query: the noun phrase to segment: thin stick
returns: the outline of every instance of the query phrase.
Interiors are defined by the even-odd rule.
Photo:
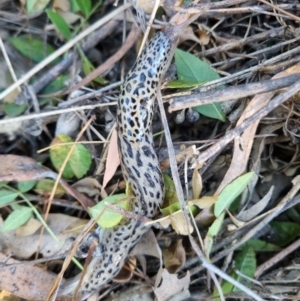
[[[168,110],[171,112],[181,110],[187,108],[194,107],[199,105],[208,104],[214,102],[221,102],[225,101],[232,100],[268,92],[284,88],[291,85],[296,81],[300,79],[300,73],[275,79],[251,83],[215,90],[191,94],[192,95],[184,95],[176,96],[171,99],[167,98],[171,103]]]
[[[3,42],[2,38],[0,38],[0,47],[2,51],[4,59],[5,59],[7,65],[11,75],[14,82],[17,82],[17,78],[12,66],[11,62],[8,56],[4,45]],[[19,87],[18,88],[18,89],[21,93],[21,88]]]
[[[295,15],[288,12],[282,9],[277,7],[277,6],[272,4],[267,1],[263,0],[257,0],[260,2],[264,3],[264,4],[269,6],[285,15],[298,22],[300,21],[300,18]]]
[[[11,123],[19,122],[27,120],[42,118],[50,116],[57,115],[80,110],[91,110],[98,107],[112,106],[117,105],[117,102],[112,102],[110,103],[106,103],[91,105],[87,105],[78,107],[74,107],[65,109],[55,110],[47,112],[40,113],[27,115],[14,118],[12,118],[0,120],[0,125]]]

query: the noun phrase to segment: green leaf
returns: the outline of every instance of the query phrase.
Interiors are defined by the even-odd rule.
[[[175,61],[177,68],[178,79],[187,82],[192,82],[201,84],[202,83],[212,81],[220,78],[219,74],[215,71],[205,62],[201,60],[195,56],[187,52],[177,49],[175,53]]]
[[[271,227],[272,227],[276,234],[276,238],[277,238],[273,243],[282,247],[286,245],[300,235],[300,226],[298,223],[288,222],[277,222],[273,221],[269,223]]]
[[[296,208],[291,208],[286,211],[286,212],[289,220],[296,222],[298,222],[300,219],[300,214]]]
[[[71,77],[64,75],[60,75],[42,90],[39,94],[39,95],[43,95],[43,97],[39,97],[39,102],[41,105],[53,100],[53,96],[50,95],[48,98],[47,94],[53,94],[65,88],[64,83]],[[58,97],[55,98],[58,99]]]
[[[223,281],[221,285],[221,289],[224,295],[229,293],[232,292],[234,286],[230,282],[224,281]],[[216,288],[213,292],[213,296],[215,297],[219,296],[219,293],[217,289]],[[231,277],[235,279],[235,274],[233,271],[228,275]],[[215,298],[212,300],[217,301],[221,301],[221,299],[219,298]]]
[[[74,150],[71,155],[69,163],[72,170],[77,178],[81,178],[87,173],[90,168],[92,161],[91,155],[87,148],[83,145],[81,144],[77,144]]]
[[[17,188],[20,192],[24,193],[31,190],[36,184],[36,181],[32,180],[28,181],[24,181],[20,182],[17,183]]]
[[[175,53],[175,61],[177,68],[178,80],[188,83],[198,83],[199,85],[210,81],[215,80],[220,78],[219,74],[215,71],[205,62],[201,60],[195,56],[187,52],[177,49]],[[225,122],[225,115],[221,108],[220,104],[215,103],[196,107],[193,109],[199,112],[206,116],[220,120]]]
[[[37,39],[30,37],[32,36],[25,35],[25,36],[9,38],[10,43],[21,53],[28,58],[35,62],[39,62],[43,60],[43,59],[51,54],[55,51],[55,48],[48,44],[49,43],[45,44],[44,41]],[[57,62],[58,62],[58,58],[52,62],[53,64]]]
[[[274,244],[263,241],[259,239],[249,239],[247,242],[240,246],[237,250],[241,250],[245,248],[251,247],[254,251],[259,252],[273,252],[280,251],[281,249],[281,248]]]
[[[2,189],[4,190],[0,190],[0,206],[3,206],[8,204],[12,202],[18,197],[19,193],[8,190]]]
[[[54,180],[50,179],[43,179],[38,181],[34,189],[35,192],[41,195],[50,195],[53,189],[55,182]],[[65,193],[65,191],[61,184],[58,184],[54,196],[57,198],[61,198]]]
[[[221,216],[219,215],[226,210],[231,204],[244,190],[251,179],[254,173],[255,172],[249,172],[239,177],[229,184],[222,190],[216,203],[214,209],[214,213],[216,217]]]
[[[65,135],[60,134],[55,137],[51,144],[52,146],[50,149],[50,159],[53,165],[57,171],[59,171],[63,164],[66,158],[71,147],[71,145],[59,145],[57,144],[64,143],[69,143],[73,142],[73,139]],[[75,175],[70,166],[69,162],[67,162],[67,163],[62,174],[64,178],[69,179],[73,178]]]
[[[49,4],[50,0],[27,0],[26,3],[26,9],[28,14],[33,14],[41,11]]]
[[[32,216],[32,209],[28,207],[19,206],[19,208],[11,213],[4,222],[2,227],[0,230],[1,233],[13,230],[21,226],[27,222]]]
[[[189,82],[182,80],[176,80],[168,83],[167,86],[169,88],[178,88],[176,89],[182,88],[180,89],[188,88],[192,88],[197,87],[202,85],[204,83],[193,82]]]
[[[256,262],[255,253],[252,247],[248,247],[250,248],[244,248],[241,252],[237,254],[234,260],[235,262],[235,268],[244,275],[250,278],[253,278],[256,268]],[[236,280],[241,283],[242,283],[247,286],[247,285],[250,281],[241,275],[237,275]],[[234,287],[233,290],[235,292],[240,292],[239,288]]]
[[[126,194],[118,194],[116,195],[110,196],[102,200],[101,202],[94,206],[89,208],[88,209],[91,215],[96,221],[100,227],[105,228],[110,228],[115,226],[119,224],[123,217],[122,215],[111,209],[106,206],[105,203],[113,204],[126,210],[128,210],[130,200],[128,198]]]
[[[223,111],[222,112],[221,104],[219,103],[213,103],[211,104],[207,104],[195,107],[193,109],[198,112],[205,116],[212,118],[217,119],[224,122],[226,119],[226,117]]]
[[[78,179],[82,177],[86,174],[90,167],[92,162],[91,156],[89,152],[85,146],[80,144],[76,144],[68,162],[67,163],[63,172],[63,177],[69,179],[73,178],[75,175]],[[58,134],[55,138],[51,144],[52,146],[50,150],[50,158],[53,165],[58,172],[63,164],[72,146],[73,139],[68,136],[63,134]],[[65,143],[71,143],[66,145],[58,145]]]
[[[92,8],[91,4],[91,0],[76,0],[76,3],[78,7],[79,7],[81,12],[84,14],[85,18],[88,18],[91,12],[91,8]]]
[[[163,205],[166,206],[177,203],[179,203],[175,185],[173,180],[172,180],[170,176],[165,173],[163,173],[163,178],[165,185],[165,200]]]
[[[80,11],[80,9],[78,5],[77,6],[77,1],[75,0],[70,0],[71,10],[71,12],[75,13]]]
[[[26,110],[27,106],[27,104],[20,105],[13,103],[7,103],[5,104],[4,105],[4,111],[6,114],[7,115],[11,117],[16,117],[20,115]]]
[[[69,40],[71,37],[71,33],[68,25],[64,19],[57,13],[52,10],[48,9],[46,9],[46,12],[48,17],[55,26],[57,29],[66,40]]]
[[[210,227],[209,226],[208,232],[205,239],[207,240],[206,247],[207,245],[207,251],[206,249],[207,254],[209,254],[211,250],[213,245],[213,241],[214,237],[218,235],[222,226],[225,215],[225,212],[223,212],[220,216],[216,218]]]
[[[95,68],[88,58],[81,52],[79,53],[81,53],[82,65],[84,73],[87,76],[95,70]],[[101,85],[104,85],[106,82],[102,77],[98,76],[97,77],[93,79],[93,81]]]
[[[179,202],[175,203],[174,203],[164,208],[161,208],[160,210],[163,215],[163,216],[167,216],[171,214],[176,212],[181,209]]]
[[[252,247],[248,247],[250,248],[245,248],[235,256],[234,261],[235,270],[237,270],[242,274],[250,278],[253,278],[256,268],[256,262],[255,253]],[[226,281],[223,281],[221,285],[222,290],[223,294],[227,294],[231,292],[240,292],[240,289],[239,289],[235,287],[230,283]],[[250,280],[245,277],[241,276],[243,275],[238,275],[233,269],[230,273],[230,276],[234,279],[243,284],[247,286],[250,281]],[[215,289],[213,293],[213,296],[219,296],[219,292]],[[221,299],[217,298],[213,300],[220,301],[220,300]]]

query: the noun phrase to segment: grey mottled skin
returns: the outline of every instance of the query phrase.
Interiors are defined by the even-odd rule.
[[[151,40],[148,45],[143,51],[126,77],[122,86],[118,103],[117,120],[118,144],[122,170],[124,178],[130,185],[134,195],[133,213],[151,218],[156,214],[159,207],[162,203],[164,195],[164,185],[157,157],[153,145],[152,128],[153,107],[159,85],[161,80],[168,68],[176,48],[177,38],[170,27],[163,32],[157,33]],[[94,252],[77,294],[85,296],[99,289],[110,281],[117,275],[124,263],[129,253],[147,229],[142,223],[133,219],[125,219],[121,224],[111,229],[101,229],[99,236],[99,243]],[[79,280],[79,276],[63,289],[62,295],[72,295]]]

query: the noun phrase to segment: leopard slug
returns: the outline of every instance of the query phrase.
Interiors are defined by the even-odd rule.
[[[158,161],[153,144],[152,129],[153,106],[160,83],[172,60],[178,40],[178,30],[173,26],[168,26],[164,31],[160,31],[151,39],[148,45],[143,51],[127,75],[121,88],[120,95],[118,100],[117,119],[118,146],[123,176],[126,181],[131,187],[134,196],[133,213],[151,218],[156,214],[164,199],[164,184]],[[92,259],[83,278],[77,294],[81,296],[86,296],[98,290],[114,278],[120,270],[129,253],[141,237],[148,229],[144,224],[137,220],[124,218],[122,223],[110,229],[99,229],[99,243],[93,252]],[[75,288],[79,281],[78,277],[66,287],[61,295],[74,294]]]

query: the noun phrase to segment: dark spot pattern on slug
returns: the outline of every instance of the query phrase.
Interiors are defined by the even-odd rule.
[[[137,166],[140,167],[144,166],[143,165],[143,163],[141,159],[141,154],[139,150],[137,150],[136,157]]]
[[[131,212],[151,218],[162,203],[164,190],[164,186],[160,169],[153,145],[151,126],[153,115],[153,108],[156,97],[157,89],[164,73],[166,72],[175,48],[174,44],[164,32],[158,32],[143,51],[126,77],[122,86],[118,102],[117,117],[118,146],[122,170],[125,180],[130,185],[133,200],[129,201],[132,207]],[[101,229],[99,243],[94,250],[90,265],[79,289],[79,294],[87,294],[97,290],[110,281],[117,275],[124,263],[129,251],[133,248],[140,238],[148,229],[143,223],[132,218],[123,217],[121,224],[109,229]]]
[[[150,185],[150,187],[154,188],[155,186],[155,184],[151,176],[147,171],[145,174],[144,172],[145,179],[147,180],[149,185]]]

